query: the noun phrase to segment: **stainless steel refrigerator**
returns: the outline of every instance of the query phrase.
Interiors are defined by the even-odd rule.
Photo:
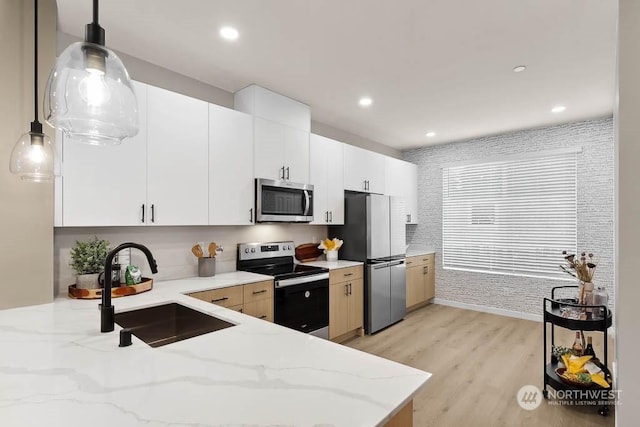
[[[365,262],[365,332],[371,334],[403,319],[406,313],[406,268],[405,259],[406,253],[405,214],[404,199],[374,194],[345,192],[345,224],[341,226],[329,226],[329,236],[341,238],[345,242],[339,252],[339,258]]]

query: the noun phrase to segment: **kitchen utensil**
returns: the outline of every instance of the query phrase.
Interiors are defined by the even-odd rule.
[[[321,249],[318,249],[318,243],[306,243],[300,245],[295,248],[295,255],[296,259],[302,262],[312,261],[317,259],[323,252]]]
[[[204,255],[202,247],[198,244],[197,244],[193,246],[191,250],[194,255],[198,258],[202,258]]]
[[[209,257],[214,258],[215,258],[216,254],[216,251],[218,247],[216,243],[215,242],[212,242],[208,245],[208,249]]]

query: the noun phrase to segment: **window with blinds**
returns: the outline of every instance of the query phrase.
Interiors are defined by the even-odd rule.
[[[539,153],[534,157],[522,157],[482,163],[451,166],[443,168],[443,268],[503,274],[563,279],[567,278],[566,273],[561,272],[559,266],[563,260],[562,251],[567,250],[575,254],[577,243],[577,151]]]

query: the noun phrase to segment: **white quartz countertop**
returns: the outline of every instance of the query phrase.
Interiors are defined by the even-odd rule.
[[[416,256],[435,253],[435,248],[424,245],[411,245],[407,247],[406,251],[406,255],[407,257]]]
[[[352,261],[344,260],[339,260],[335,261],[316,261],[306,262],[302,264],[318,267],[325,268],[331,270],[345,268],[363,265],[363,262]]]
[[[119,325],[113,333],[99,333],[98,300],[73,300],[63,297],[50,304],[0,311],[0,423],[4,426],[124,427],[145,426],[328,426],[361,427],[381,426],[419,391],[431,374],[188,297],[183,293],[266,280],[271,277],[243,272],[216,275],[211,278],[197,278],[154,283],[154,290],[139,295],[113,300],[117,312],[169,302],[176,302],[236,324],[232,327],[153,349],[133,336],[133,346],[118,348]]]

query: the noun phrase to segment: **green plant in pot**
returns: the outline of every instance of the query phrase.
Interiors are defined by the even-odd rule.
[[[99,274],[103,271],[106,258],[109,251],[109,242],[95,237],[93,240],[85,241],[77,241],[71,251],[71,266],[76,273],[76,288],[81,289],[95,289],[99,287],[98,278]]]

